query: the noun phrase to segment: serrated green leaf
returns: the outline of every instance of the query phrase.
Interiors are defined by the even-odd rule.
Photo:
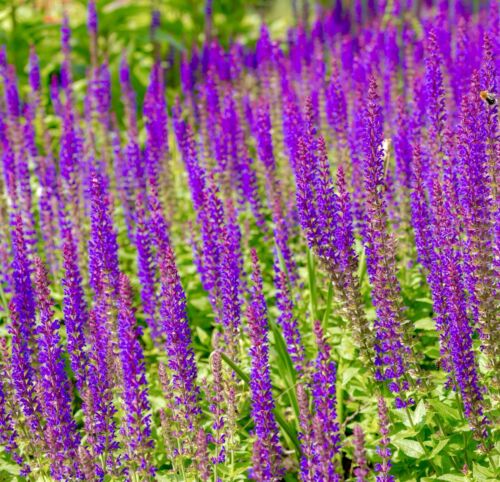
[[[393,440],[393,444],[397,447],[404,453],[408,456],[417,459],[422,457],[425,453],[423,449],[419,443],[413,440],[405,439],[401,439],[399,440]]]

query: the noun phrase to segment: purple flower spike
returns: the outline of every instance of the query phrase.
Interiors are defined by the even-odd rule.
[[[77,389],[82,390],[85,382],[88,357],[85,350],[86,341],[84,332],[88,327],[88,312],[83,290],[81,273],[78,264],[78,258],[77,247],[71,231],[71,225],[63,212],[61,218],[64,239],[62,248],[63,252],[63,258],[64,278],[62,279],[63,289],[63,312],[67,335],[67,346],[72,370],[76,380]]]
[[[39,258],[35,258],[35,281],[38,307],[40,312],[40,320],[36,330],[38,346],[38,356],[42,404],[41,408],[47,423],[45,427],[48,452],[51,462],[51,475],[57,480],[67,480],[71,478],[78,478],[80,472],[77,461],[77,452],[80,442],[80,438],[76,428],[76,423],[72,416],[70,388],[64,365],[63,352],[58,331],[60,326],[60,322],[54,319],[53,303],[50,298],[50,294],[47,270]]]
[[[39,93],[41,85],[40,76],[40,71],[39,60],[34,47],[32,45],[30,49],[29,72],[29,80],[31,89],[35,93]]]
[[[95,0],[89,0],[88,3],[88,13],[87,26],[92,36],[96,36],[97,35],[98,25],[98,18]]]
[[[15,427],[16,421],[16,409],[14,405],[15,399],[12,391],[13,385],[12,372],[12,368],[5,337],[0,340],[0,443],[16,463],[22,467],[21,475],[26,476],[31,470],[24,460],[19,451],[19,444],[18,446],[19,435]]]
[[[365,115],[365,145],[364,179],[365,187],[365,216],[363,230],[363,235],[367,258],[367,268],[372,288],[372,298],[378,315],[374,325],[376,338],[375,351],[376,378],[380,381],[395,381],[389,385],[392,391],[406,391],[407,383],[402,381],[409,368],[408,360],[412,352],[405,343],[405,335],[402,328],[404,322],[399,284],[396,274],[395,240],[388,230],[388,217],[384,193],[386,189],[384,171],[383,128],[382,110],[377,92],[376,80],[371,78]]]
[[[337,421],[336,402],[336,365],[330,358],[330,348],[326,342],[320,322],[316,321],[314,325],[314,330],[318,351],[313,376],[312,388],[313,406],[315,411],[313,421],[315,448],[317,456],[317,464],[316,471],[322,481],[335,481],[340,480],[333,457],[339,452],[340,444],[339,426]]]
[[[281,465],[282,450],[280,445],[278,428],[273,412],[275,406],[272,393],[269,363],[268,325],[267,316],[267,309],[263,293],[262,279],[256,250],[252,249],[251,253],[253,266],[252,277],[252,291],[251,300],[247,313],[249,335],[251,343],[250,353],[251,361],[251,370],[250,385],[252,400],[252,418],[255,424],[254,433],[256,438],[253,447],[253,463],[249,478],[258,481],[274,480],[282,476],[283,472]]]
[[[191,345],[191,332],[189,326],[186,309],[186,298],[181,283],[175,262],[174,254],[171,248],[167,247],[160,255],[161,289],[161,306],[160,310],[162,327],[166,340],[166,351],[168,358],[168,366],[171,372],[172,385],[177,403],[175,420],[179,423],[181,432],[180,436],[188,436],[196,424],[196,420],[201,411],[199,405],[199,389],[196,382],[197,376],[197,368],[193,349]]]
[[[114,405],[112,389],[113,385],[112,374],[112,369],[117,360],[111,349],[111,335],[109,331],[108,308],[105,298],[99,298],[89,317],[89,339],[91,347],[89,354],[89,359],[87,381],[87,388],[82,395],[85,418],[85,428],[88,438],[88,448],[93,460],[95,475],[99,480],[103,480],[105,474],[110,474],[114,473],[119,463],[116,459],[115,452],[119,447],[116,435],[116,424],[114,417],[116,410]]]
[[[147,395],[147,383],[142,348],[139,341],[140,330],[136,323],[135,315],[132,305],[132,292],[128,278],[124,275],[120,275],[118,310],[118,345],[120,352],[120,358],[123,375],[123,396],[126,425],[123,429],[127,453],[126,465],[129,477],[141,478],[139,480],[153,480],[154,471],[151,454],[152,443],[151,435],[150,406]]]
[[[104,177],[96,171],[91,173],[90,181],[91,217],[91,236],[89,242],[89,260],[90,282],[95,294],[99,295],[106,292],[116,293],[118,290],[118,275],[119,271],[118,262],[118,247],[115,230],[113,224],[111,213],[111,205]]]

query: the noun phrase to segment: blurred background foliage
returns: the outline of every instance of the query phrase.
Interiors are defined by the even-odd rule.
[[[179,79],[176,61],[183,52],[187,52],[204,41],[206,24],[206,0],[97,0],[99,19],[99,45],[101,60],[108,59],[113,77],[113,90],[117,91],[118,66],[122,54],[126,53],[132,68],[132,80],[140,100],[144,94],[153,57],[150,26],[152,10],[160,11],[161,24],[156,34],[156,38],[169,75],[166,82],[170,89],[177,90]],[[73,72],[78,92],[78,79],[84,89],[86,70],[90,64],[86,0],[0,0],[0,45],[5,45],[9,63],[15,64],[22,85],[26,83],[28,57],[30,45],[34,45],[39,56],[43,83],[48,86],[51,76],[59,72],[62,56],[60,48],[60,25],[64,9],[68,14],[72,30]],[[269,26],[273,37],[283,36],[288,28],[296,23],[297,12],[301,12],[310,0],[213,0],[212,33],[224,46],[234,39],[246,44],[255,42],[261,24],[264,20]]]

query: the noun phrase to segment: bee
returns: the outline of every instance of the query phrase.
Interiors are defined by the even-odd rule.
[[[487,104],[491,106],[495,104],[496,102],[496,98],[494,94],[484,90],[480,92],[480,96]]]

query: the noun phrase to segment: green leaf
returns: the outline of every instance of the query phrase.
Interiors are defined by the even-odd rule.
[[[436,480],[442,480],[450,482],[463,482],[465,479],[466,478],[462,475],[449,474],[446,474],[439,476],[440,477]]]
[[[436,328],[435,325],[435,321],[430,318],[424,318],[417,320],[414,324],[415,328],[423,330],[430,331],[434,332]]]
[[[342,388],[346,388],[349,382],[356,376],[359,371],[359,367],[350,367],[344,370],[343,369],[342,380]]]
[[[442,439],[444,440],[440,440],[436,446],[432,451],[428,458],[428,459],[432,459],[431,460],[440,453],[443,448],[448,444],[449,440],[450,439]]]
[[[495,480],[495,474],[488,468],[480,465],[475,462],[473,464],[473,471],[474,477],[478,479],[479,480]]]
[[[426,409],[425,404],[423,400],[421,400],[416,407],[412,415],[412,419],[415,426],[419,425],[424,419],[426,413]]]
[[[423,449],[419,443],[413,440],[405,439],[398,440],[393,440],[393,444],[406,454],[407,456],[418,459],[422,457],[425,453]]]
[[[457,410],[442,402],[434,399],[429,401],[429,404],[434,408],[437,413],[446,419],[455,421],[460,420],[460,416]]]

